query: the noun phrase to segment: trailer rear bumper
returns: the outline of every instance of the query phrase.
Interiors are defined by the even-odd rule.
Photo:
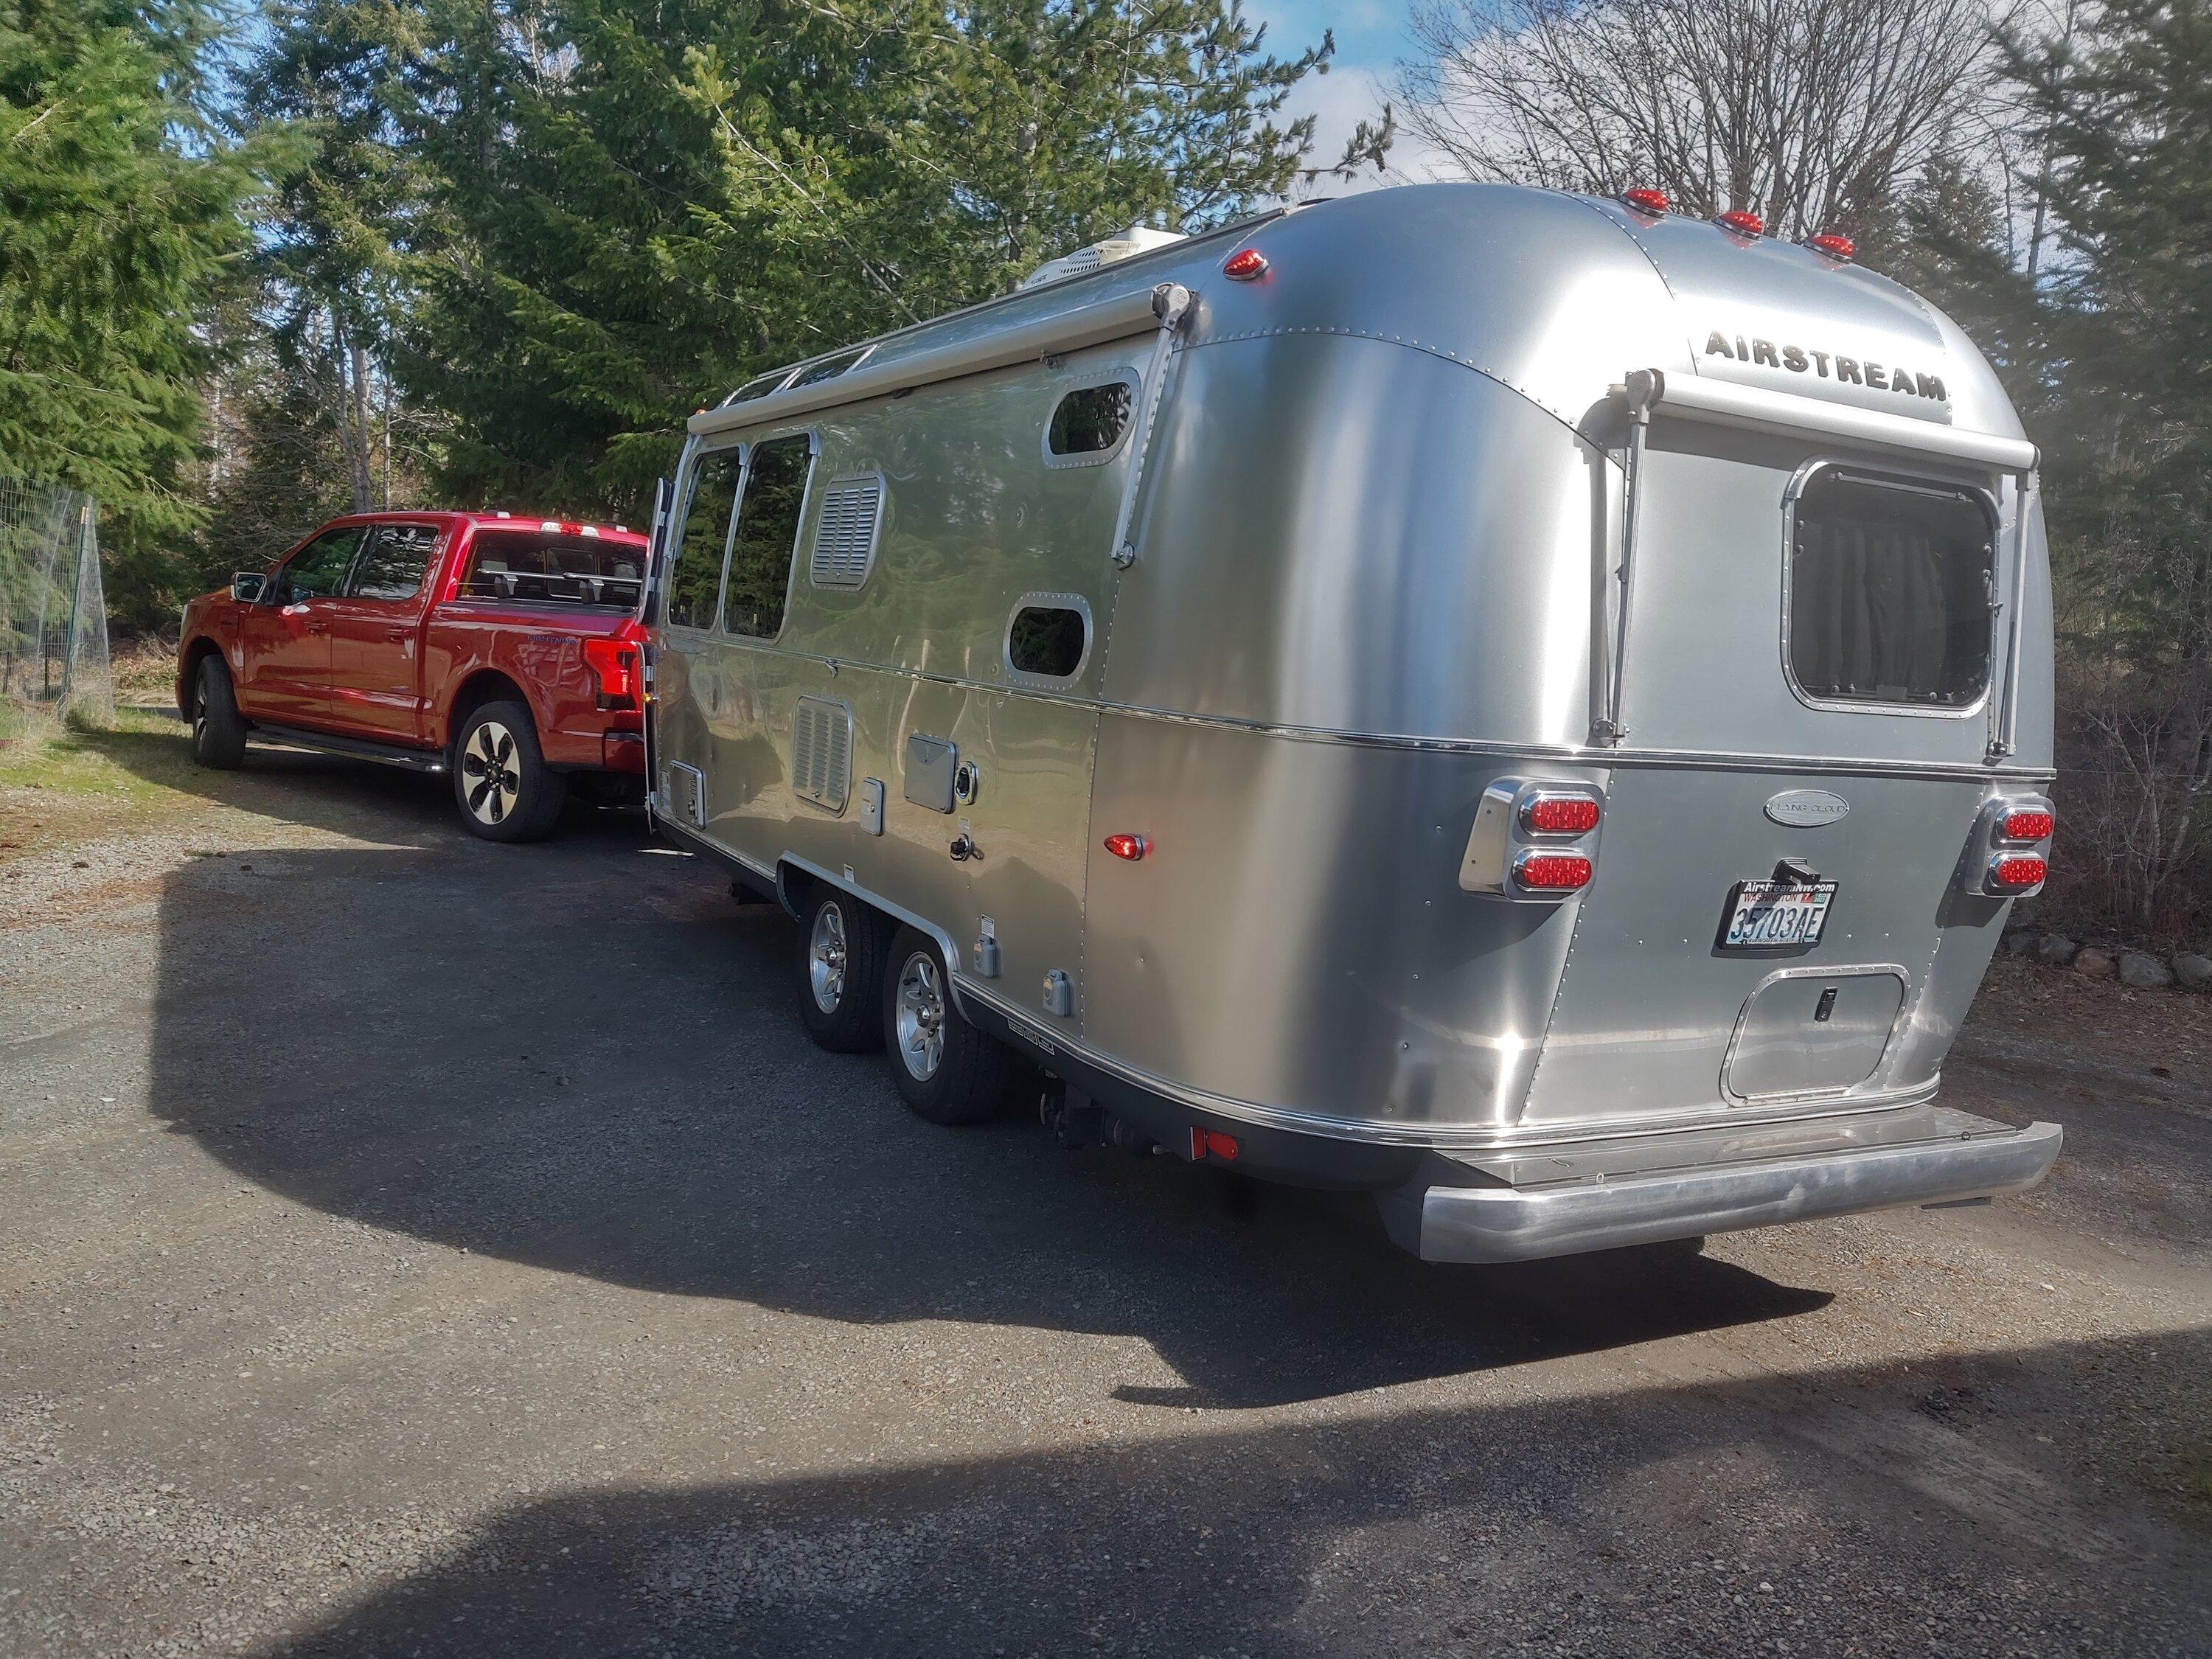
[[[1469,1263],[1528,1261],[1886,1208],[1977,1201],[2030,1188],[2044,1179],[2062,1147],[2061,1127],[2040,1121],[2022,1129],[1946,1109],[1923,1107],[1875,1121],[1778,1127],[1774,1129],[1536,1148],[1493,1158],[1432,1156],[1413,1182],[1377,1199],[1392,1238],[1425,1261]]]

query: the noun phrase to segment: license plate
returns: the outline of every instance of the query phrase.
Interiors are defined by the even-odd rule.
[[[1831,880],[1804,885],[1772,880],[1747,880],[1737,886],[1719,942],[1721,949],[1752,949],[1809,946],[1817,945],[1839,884]]]

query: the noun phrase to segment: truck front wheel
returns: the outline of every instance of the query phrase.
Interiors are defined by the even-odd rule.
[[[925,1120],[945,1126],[985,1121],[999,1114],[1011,1080],[1012,1055],[1001,1044],[966,1021],[953,1006],[946,972],[935,945],[918,930],[907,927],[895,939],[883,986],[884,1031],[895,1083],[909,1107]]]
[[[452,773],[463,823],[471,833],[490,841],[514,842],[541,839],[553,830],[566,797],[566,779],[544,764],[530,710],[519,702],[495,701],[471,712],[455,742]]]
[[[221,657],[211,653],[200,661],[192,696],[191,724],[191,752],[198,765],[212,769],[234,769],[243,763],[247,730],[236,702],[234,685],[226,664]]]

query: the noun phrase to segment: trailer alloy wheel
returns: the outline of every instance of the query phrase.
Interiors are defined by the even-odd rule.
[[[892,1057],[893,1079],[909,1106],[927,1121],[946,1125],[975,1123],[996,1116],[1007,1091],[1012,1057],[1000,1043],[967,1022],[953,1005],[945,969],[936,945],[925,935],[910,927],[901,929],[889,959],[892,970],[885,975],[882,994],[883,1032]]]
[[[503,842],[542,839],[556,823],[566,793],[566,779],[545,765],[528,708],[510,701],[485,703],[469,716],[455,745],[453,771],[456,796],[465,827],[481,837]]]
[[[824,884],[807,912],[800,937],[801,1014],[817,1045],[834,1052],[862,1052],[881,1047],[884,1036],[879,1002],[887,927],[882,917],[869,906]]]

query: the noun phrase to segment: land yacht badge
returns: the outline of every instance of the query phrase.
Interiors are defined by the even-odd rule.
[[[1850,804],[1842,798],[1827,791],[1804,789],[1779,793],[1765,802],[1764,811],[1775,823],[1790,827],[1817,827],[1838,822],[1850,812]]]

